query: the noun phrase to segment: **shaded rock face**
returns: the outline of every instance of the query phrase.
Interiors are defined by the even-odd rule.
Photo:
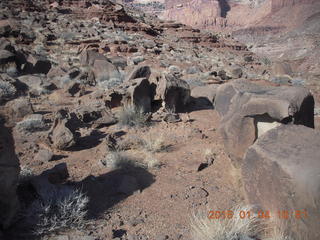
[[[169,74],[162,76],[157,89],[157,93],[159,94],[161,99],[162,99],[164,107],[169,111],[174,112],[181,112],[185,111],[187,104],[189,101],[191,92],[188,83],[183,80],[180,79],[173,75]]]
[[[19,207],[19,203],[16,192],[18,182],[19,172],[20,172],[19,161],[15,153],[14,148],[14,141],[12,137],[10,129],[7,128],[1,124],[0,129],[0,192],[0,213],[1,211],[0,220],[0,224],[5,228],[9,227]]]
[[[302,87],[276,87],[262,86],[242,80],[236,80],[229,83],[221,85],[217,90],[215,101],[215,108],[221,117],[221,121],[220,130],[224,140],[224,144],[226,149],[236,166],[240,166],[245,152],[249,146],[253,144],[258,137],[269,130],[281,124],[300,124],[312,128],[314,127],[314,100],[309,90]]]
[[[269,131],[260,137],[246,152],[241,170],[244,187],[247,199],[250,204],[258,204],[264,209],[272,211],[276,214],[278,210],[289,210],[293,217],[284,221],[289,221],[287,226],[291,226],[289,230],[295,234],[294,239],[301,239],[303,235],[307,239],[319,239],[320,235],[319,229],[320,223],[317,219],[320,208],[320,132],[302,125],[282,125]],[[307,218],[303,215],[303,211],[307,212],[308,216]],[[303,220],[298,219],[300,213]]]
[[[123,105],[126,106],[130,105],[135,107],[143,112],[151,112],[151,104],[154,98],[154,96],[151,85],[148,79],[144,78],[139,78],[137,79],[133,79],[129,80],[117,88],[108,91],[107,96],[106,102],[107,106],[111,108]]]

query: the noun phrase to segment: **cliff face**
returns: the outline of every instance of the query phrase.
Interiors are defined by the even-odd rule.
[[[272,4],[272,12],[280,10],[281,8],[288,7],[301,4],[310,4],[315,3],[318,1],[316,0],[271,0]]]
[[[165,5],[166,10],[164,12],[162,16],[163,18],[173,20],[197,27],[222,30],[234,30],[259,25],[266,23],[270,24],[269,18],[277,20],[275,26],[286,26],[294,24],[292,18],[299,19],[303,19],[308,17],[315,13],[315,11],[320,11],[319,2],[316,0],[259,0],[255,1],[245,0],[166,0]],[[284,9],[286,10],[285,15],[283,12],[280,19],[272,16]],[[312,6],[317,4],[317,7]]]

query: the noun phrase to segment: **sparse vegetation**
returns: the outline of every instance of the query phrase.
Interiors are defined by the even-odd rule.
[[[80,230],[84,228],[87,223],[86,219],[87,211],[87,206],[90,199],[83,193],[77,189],[76,190],[72,189],[71,191],[57,191],[53,193],[51,192],[46,199],[39,199],[33,202],[32,206],[29,210],[29,215],[34,216],[37,220],[37,224],[34,230],[35,234],[42,235],[63,230],[67,228],[70,229],[76,229]]]
[[[123,152],[119,151],[112,151],[107,155],[106,159],[102,160],[102,164],[113,169],[126,169],[139,166],[139,164],[136,159],[133,158],[129,156]]]
[[[240,211],[246,212],[252,209],[250,206],[238,207],[233,210],[234,214],[233,218],[219,219],[208,219],[207,213],[199,216],[193,213],[191,221],[192,235],[193,239],[197,240],[201,239],[212,240],[252,240],[256,237],[261,233],[263,229],[260,224],[260,220],[256,217],[246,218],[241,219],[239,215]]]
[[[150,153],[146,153],[145,160],[144,158],[145,162],[145,163],[148,169],[153,168],[159,168],[161,166],[161,162],[156,158],[155,157],[154,155]]]
[[[20,170],[19,179],[20,182],[25,182],[29,180],[34,176],[32,169],[26,166],[21,166]]]
[[[147,123],[149,116],[142,111],[142,110],[131,105],[123,108],[123,110],[119,113],[118,117],[119,123],[121,126],[138,127],[142,127],[147,125]]]
[[[206,149],[204,153],[205,160],[207,161],[208,165],[212,164],[216,157],[216,153],[211,149]]]
[[[257,239],[266,240],[292,240],[292,238],[285,233],[285,227],[281,221],[276,217],[272,217],[270,219],[265,219],[259,218],[257,214],[253,214],[253,206],[245,206],[241,207],[239,206],[232,209],[233,215],[232,217],[223,219],[209,219],[207,212],[204,214],[193,214],[191,219],[192,237],[196,240],[200,239],[215,240],[253,240]],[[250,212],[253,215],[249,217],[241,217],[241,212],[244,213]],[[275,216],[276,215],[271,214],[271,216]]]
[[[166,146],[163,135],[161,134],[159,135],[158,133],[157,135],[153,134],[147,134],[143,139],[142,141],[143,147],[146,151],[153,153],[160,152],[166,149],[167,146]]]
[[[0,101],[5,100],[6,100],[10,99],[14,97],[16,93],[16,90],[14,86],[8,82],[2,81],[0,81]]]

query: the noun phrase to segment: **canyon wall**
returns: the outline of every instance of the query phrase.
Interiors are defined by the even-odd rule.
[[[165,19],[174,20],[182,23],[200,28],[204,28],[218,30],[235,30],[259,25],[262,26],[268,24],[279,26],[291,26],[296,19],[304,19],[315,13],[315,11],[320,11],[319,1],[315,0],[230,0],[166,0],[165,5],[165,10],[161,17]],[[286,10],[277,18],[277,13],[284,9]],[[315,9],[313,5],[318,5]]]

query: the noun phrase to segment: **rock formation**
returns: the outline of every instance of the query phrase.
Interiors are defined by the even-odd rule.
[[[258,139],[248,150],[245,155],[242,171],[244,186],[249,204],[259,204],[263,209],[276,212],[273,214],[281,214],[277,217],[281,218],[284,210],[288,211],[291,217],[286,220],[289,227],[294,224],[297,227],[289,229],[295,233],[294,237],[298,239],[305,237],[308,239],[319,239],[319,223],[312,214],[303,221],[299,220],[304,214],[314,212],[319,212],[320,206],[319,176],[320,164],[319,159],[320,155],[319,151],[320,147],[319,143],[320,139],[319,131],[299,125],[283,125],[269,131]]]
[[[221,124],[220,129],[223,136],[226,149],[236,166],[241,166],[244,155],[249,146],[253,144],[256,139],[264,133],[280,124],[300,124],[312,128],[314,127],[314,100],[312,94],[307,89],[300,87],[275,87],[261,86],[242,80],[237,80],[224,84],[217,89],[215,100],[215,108],[221,117]]]

